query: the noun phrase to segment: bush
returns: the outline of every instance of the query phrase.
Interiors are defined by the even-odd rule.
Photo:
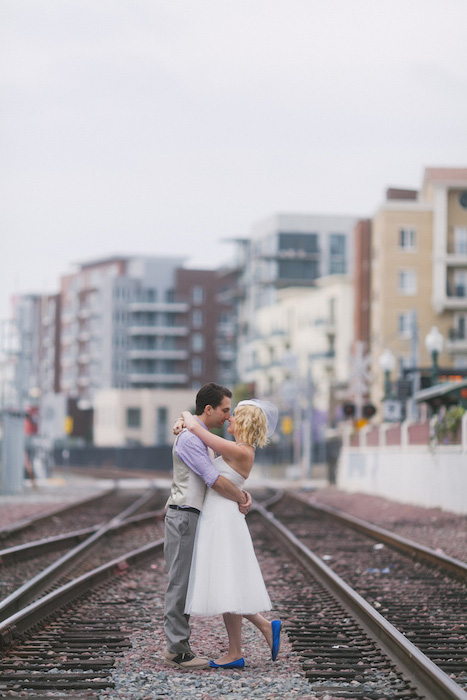
[[[438,444],[444,444],[455,440],[461,424],[463,415],[465,414],[465,409],[460,406],[453,406],[447,410],[441,419],[438,419],[434,426],[434,434],[432,438],[432,441]]]

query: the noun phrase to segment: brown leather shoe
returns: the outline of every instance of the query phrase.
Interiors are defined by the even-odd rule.
[[[196,656],[192,653],[185,653],[175,654],[171,653],[166,650],[164,654],[164,660],[166,664],[176,667],[182,670],[198,670],[200,669],[209,668],[209,659]]]

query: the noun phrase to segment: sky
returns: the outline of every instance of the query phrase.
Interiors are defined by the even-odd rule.
[[[275,213],[344,214],[369,218],[383,200],[387,186],[420,188],[425,166],[467,166],[467,0],[183,0],[0,0],[0,319],[8,318],[11,294],[58,292],[60,275],[70,272],[74,263],[115,254],[183,255],[190,267],[211,268],[228,261],[235,248],[227,239],[249,236],[253,223]]]

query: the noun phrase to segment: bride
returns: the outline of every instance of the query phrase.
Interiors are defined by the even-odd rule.
[[[244,516],[239,511],[236,503],[217,494],[213,489],[209,488],[198,524],[187,594],[185,613],[206,616],[222,614],[228,635],[229,647],[227,654],[210,663],[210,667],[225,668],[243,668],[245,663],[242,653],[242,616],[254,624],[263,634],[271,650],[271,657],[274,662],[279,652],[281,625],[279,620],[269,621],[259,613],[272,607],[255,554],[250,534]],[[185,427],[200,438],[205,444],[220,455],[214,461],[217,470],[241,489],[249,475],[253,466],[256,446],[263,447],[267,442],[267,437],[273,433],[277,422],[277,408],[268,402],[254,399],[240,402],[231,418],[227,432],[234,436],[235,442],[209,433],[187,410],[182,414]]]

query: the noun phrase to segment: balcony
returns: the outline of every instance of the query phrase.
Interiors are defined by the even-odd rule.
[[[128,304],[127,308],[129,312],[151,312],[186,313],[189,309],[189,305],[184,302],[132,302]]]
[[[77,362],[82,365],[85,364],[89,364],[91,360],[91,356],[87,353],[83,353],[79,355],[78,354]]]
[[[462,332],[455,328],[451,328],[449,332],[449,336],[446,342],[446,350],[454,354],[467,352],[467,334],[464,332]]]
[[[92,314],[92,310],[88,307],[79,310],[77,315],[78,319],[82,320],[89,319]]]
[[[158,373],[132,373],[128,375],[129,382],[132,384],[184,384],[188,382],[188,376],[184,374]]]
[[[233,361],[236,356],[236,352],[234,347],[223,346],[217,349],[217,354],[218,358],[222,361]]]
[[[176,336],[180,337],[188,335],[188,328],[185,326],[153,326],[155,325],[139,326],[129,326],[128,333],[133,336]]]
[[[448,267],[467,267],[467,253],[450,253],[445,256],[445,262]]]
[[[184,360],[188,358],[188,351],[181,349],[132,349],[127,352],[128,358],[133,359],[150,359],[158,360],[156,359],[167,360]]]

